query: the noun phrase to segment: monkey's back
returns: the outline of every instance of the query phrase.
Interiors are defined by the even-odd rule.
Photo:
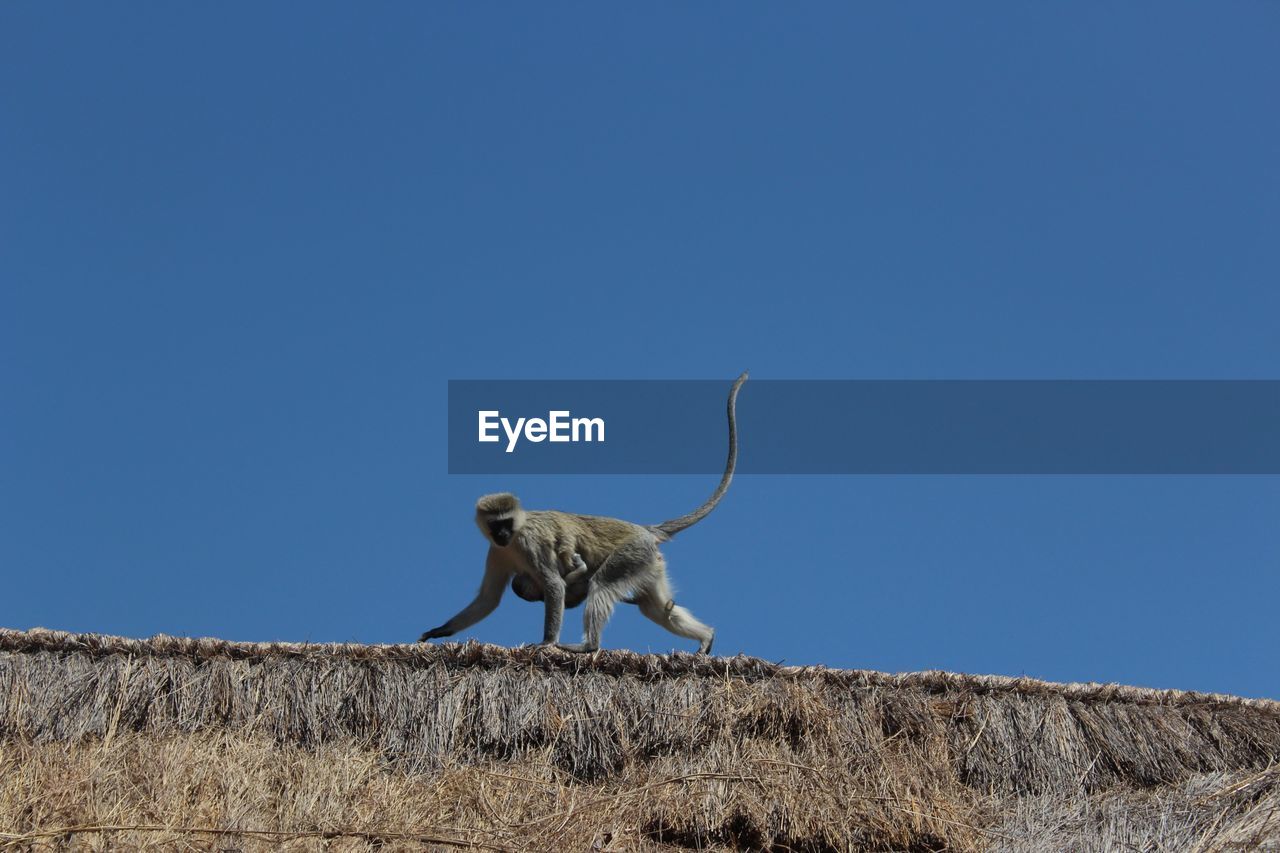
[[[573,542],[575,551],[579,553],[589,568],[596,569],[622,544],[638,535],[654,536],[649,528],[616,518],[575,514],[556,511],[532,511],[527,513],[528,521],[557,532],[559,537]]]

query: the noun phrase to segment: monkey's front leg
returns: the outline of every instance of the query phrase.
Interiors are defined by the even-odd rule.
[[[543,578],[545,607],[543,644],[555,644],[559,642],[563,619],[565,604],[565,583],[556,571],[544,574]]]
[[[483,619],[495,609],[501,599],[511,572],[491,556],[486,562],[486,566],[480,589],[475,598],[470,604],[444,624],[424,632],[419,638],[419,642],[451,636]]]

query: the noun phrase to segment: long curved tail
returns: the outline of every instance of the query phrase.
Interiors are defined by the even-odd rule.
[[[748,377],[748,372],[744,371],[734,383],[728,397],[727,410],[729,437],[729,448],[725,471],[716,490],[706,502],[696,509],[678,518],[661,523],[650,528],[664,540],[669,539],[677,533],[695,524],[709,514],[724,496],[732,480],[735,471],[737,452],[736,417],[735,411],[737,394]]]

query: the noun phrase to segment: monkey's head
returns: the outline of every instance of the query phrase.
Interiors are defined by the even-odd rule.
[[[525,515],[517,497],[508,492],[482,496],[476,503],[476,522],[483,535],[497,547],[507,547],[525,521]]]

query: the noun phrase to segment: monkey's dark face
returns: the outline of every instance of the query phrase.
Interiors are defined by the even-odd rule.
[[[489,537],[494,544],[500,547],[505,547],[510,543],[514,535],[514,519],[510,518],[505,518],[501,519],[491,519],[487,521],[487,526]]]

